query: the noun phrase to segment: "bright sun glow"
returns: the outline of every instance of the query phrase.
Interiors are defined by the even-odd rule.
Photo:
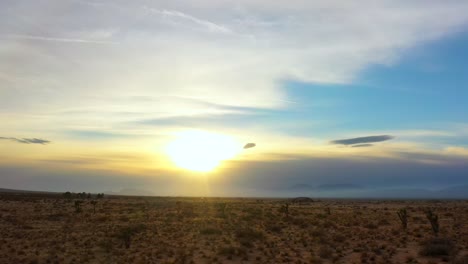
[[[185,131],[178,134],[176,139],[168,145],[166,151],[169,156],[175,164],[178,167],[194,171],[206,172],[215,169],[221,161],[232,158],[242,149],[238,142],[229,136],[202,131]]]

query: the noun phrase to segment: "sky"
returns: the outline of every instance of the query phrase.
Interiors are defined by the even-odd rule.
[[[435,191],[468,184],[468,12],[468,1],[339,1],[191,0],[187,1],[27,0],[2,0],[0,4],[0,188],[7,188],[55,191],[117,192],[122,189],[139,190],[157,195],[273,196],[304,194],[312,196],[325,186],[374,190],[421,189]],[[255,143],[256,147],[243,149],[245,143]]]

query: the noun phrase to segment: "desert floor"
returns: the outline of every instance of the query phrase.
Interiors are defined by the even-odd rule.
[[[468,201],[410,201],[356,200],[319,200],[295,202],[291,199],[130,197],[106,196],[100,199],[92,198],[65,197],[60,194],[23,194],[5,193],[0,195],[0,263],[468,263]],[[440,230],[436,236],[426,215],[428,208],[438,217]],[[405,232],[397,214],[404,207],[408,212],[408,225]]]

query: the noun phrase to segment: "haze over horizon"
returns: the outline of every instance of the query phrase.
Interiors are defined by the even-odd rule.
[[[421,196],[436,197],[445,190],[456,190],[467,197],[468,171],[468,1],[287,1],[241,0],[234,3],[225,0],[157,1],[28,0],[0,1],[0,188],[52,191],[99,192],[127,189],[140,190],[158,195],[260,196],[311,195],[324,186],[339,186],[333,190],[318,191],[338,196],[363,195],[382,190],[396,197],[419,190]]]

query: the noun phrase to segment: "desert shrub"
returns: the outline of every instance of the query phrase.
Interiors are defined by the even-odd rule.
[[[386,219],[381,219],[378,221],[378,225],[381,226],[388,226],[392,224]]]
[[[47,220],[50,221],[62,221],[66,216],[65,214],[61,213],[53,213],[55,214],[51,214],[47,216]]]
[[[235,233],[237,238],[245,238],[251,240],[263,240],[264,238],[264,234],[260,231],[258,231],[252,228],[248,227],[247,228],[243,228],[237,229]]]
[[[320,264],[324,263],[323,262],[321,259],[315,256],[311,256],[309,260],[309,263]]]
[[[83,202],[84,201],[79,200],[75,200],[74,205],[76,214],[77,213],[78,213],[82,212],[81,205]]]
[[[117,237],[122,240],[123,240],[125,247],[128,248],[130,247],[131,239],[134,235],[145,230],[146,228],[147,227],[143,224],[139,224],[135,225],[127,226],[123,228],[117,233]]]
[[[98,246],[102,248],[104,251],[108,253],[112,251],[113,247],[113,245],[112,241],[108,239],[103,239],[105,240],[102,240],[98,242]]]
[[[261,232],[249,227],[245,228],[236,229],[235,234],[238,239],[239,243],[243,246],[248,248],[252,247],[252,242],[259,240],[263,240],[265,235]]]
[[[95,222],[105,222],[111,220],[108,216],[104,215],[100,215],[102,216],[98,216],[92,220]]]
[[[226,212],[227,204],[225,203],[217,203],[216,206],[218,213],[218,217],[223,218],[227,217],[226,216]]]
[[[322,227],[325,228],[329,229],[330,228],[336,228],[336,227],[335,223],[334,223],[330,221],[326,221],[322,223]]]
[[[329,259],[331,258],[333,254],[333,250],[328,246],[321,246],[318,253],[321,258],[325,259]]]
[[[289,203],[286,203],[280,206],[282,207],[279,208],[279,212],[285,215],[286,218],[290,217],[289,216]]]
[[[129,216],[125,215],[121,215],[118,219],[123,222],[128,222],[130,220]]]
[[[72,195],[71,192],[67,191],[68,192],[63,193],[63,197],[69,199],[73,196]]]
[[[453,264],[468,264],[468,254],[462,256],[460,256],[456,258],[455,259],[453,262]]]
[[[377,229],[378,227],[376,224],[371,222],[372,223],[368,223],[364,225],[365,228],[370,229]]]
[[[334,241],[338,243],[341,243],[345,241],[346,240],[346,236],[345,236],[341,234],[336,234],[333,238]]]
[[[229,257],[238,256],[246,256],[247,254],[246,250],[242,248],[238,247],[230,246],[226,246],[228,247],[222,247],[218,250],[218,254],[221,255]]]
[[[327,218],[327,215],[326,214],[322,214],[320,213],[315,216],[319,219],[323,219]]]
[[[279,225],[273,224],[269,224],[271,225],[267,225],[266,229],[269,231],[273,233],[280,233],[282,231],[282,227]]]
[[[200,230],[200,234],[205,235],[221,235],[222,233],[223,232],[219,229],[212,227],[206,227],[208,228],[204,228]]]
[[[93,206],[93,213],[96,213],[96,209],[97,201],[95,200],[93,200],[90,202]]]
[[[453,241],[447,238],[434,238],[432,239],[426,240],[426,241],[422,243],[422,247],[420,253],[421,255],[426,256],[446,256],[450,255],[454,253],[456,249],[455,245]]]
[[[307,228],[309,225],[308,219],[306,218],[300,217],[295,218],[291,219],[291,222],[292,224],[297,226],[301,228]]]
[[[316,228],[312,230],[311,229],[310,235],[314,237],[320,237],[325,236],[325,233],[323,229],[321,228]]]
[[[406,259],[406,263],[420,263],[414,258],[416,257],[411,256],[407,256]]]

